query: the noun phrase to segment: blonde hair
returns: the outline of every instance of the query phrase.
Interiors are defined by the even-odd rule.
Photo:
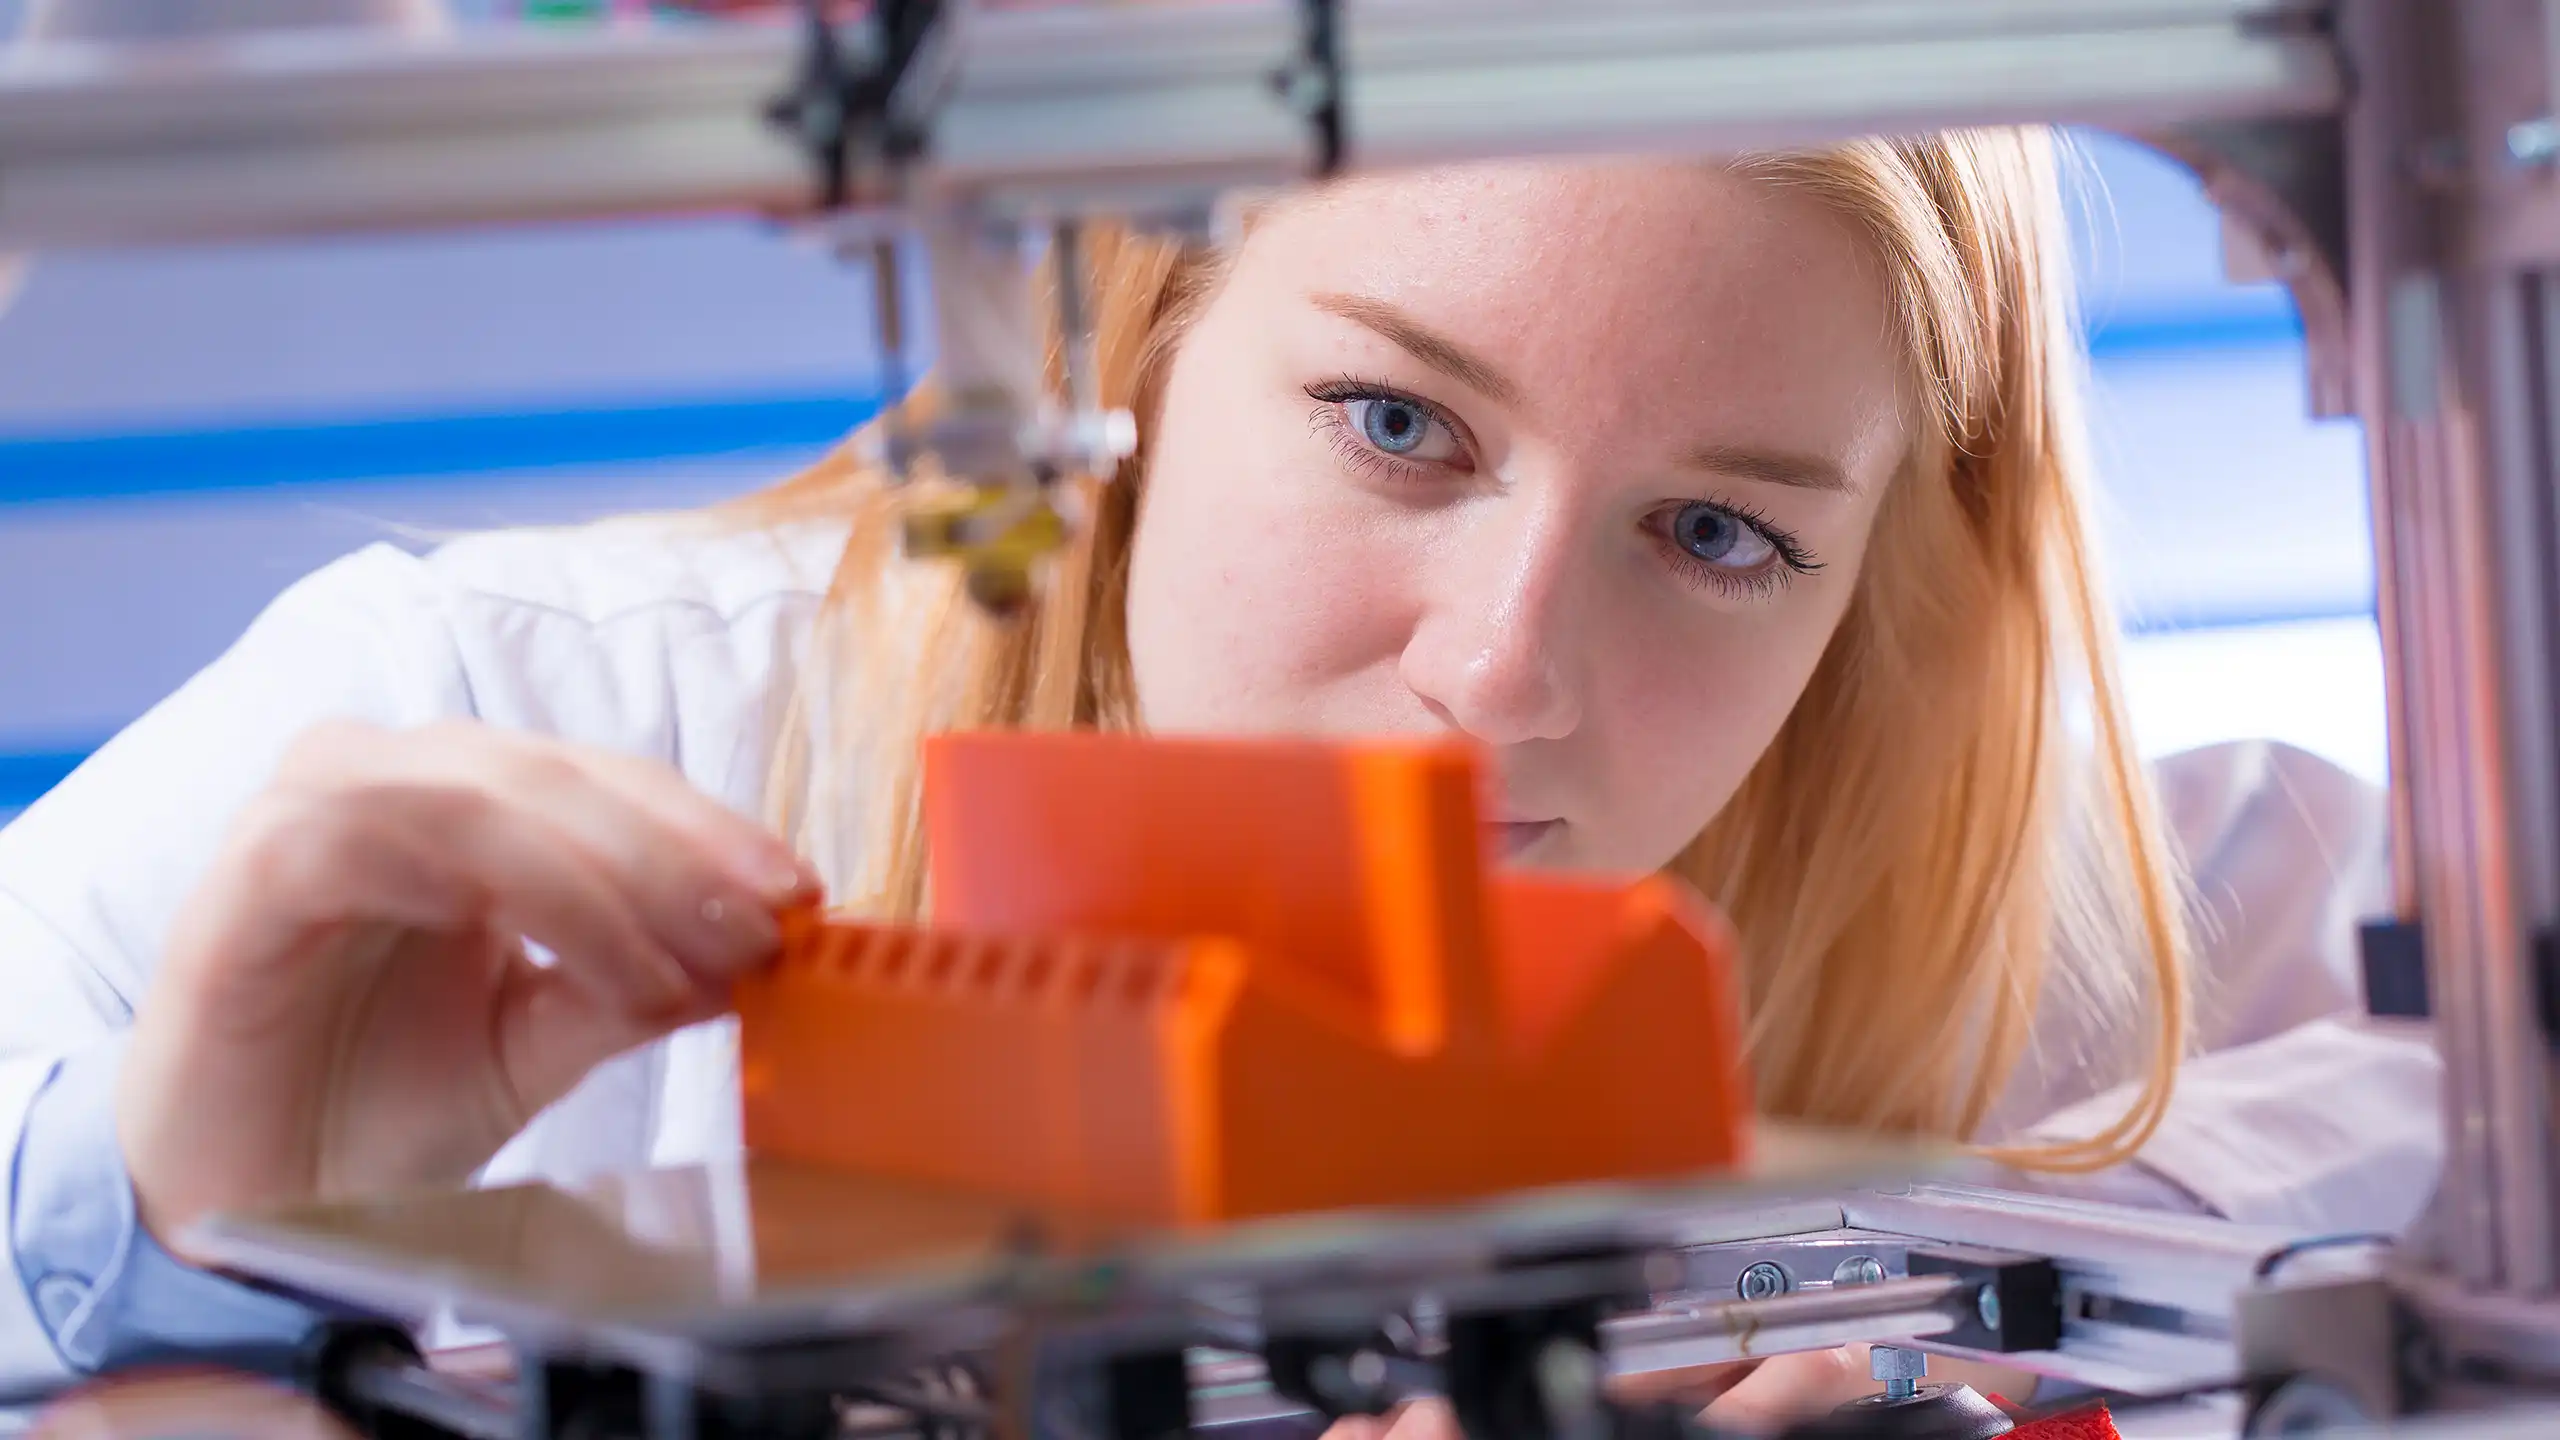
[[[2053,139],[2044,132],[2001,130],[1870,141],[1736,161],[1738,173],[1819,199],[1865,235],[1881,268],[1923,404],[1911,453],[1882,505],[1859,589],[1800,702],[1732,800],[1670,866],[1728,912],[1744,942],[1752,1060],[1769,1113],[1878,1131],[1970,1137],[2027,1051],[2039,1000],[2057,984],[2100,1014],[2138,1017],[2138,1098],[2112,1126],[2077,1143],[1990,1152],[2006,1162],[2048,1170],[2096,1170],[2129,1155],[2158,1126],[2187,1037],[2180,896],[2112,673],[2113,632],[2085,530],[2079,389]],[[776,814],[830,875],[881,916],[913,918],[924,905],[916,740],[935,731],[976,727],[1138,727],[1122,603],[1151,430],[1176,348],[1223,273],[1211,247],[1118,233],[1088,236],[1101,399],[1138,414],[1142,444],[1110,484],[1088,487],[1089,519],[1029,611],[1004,623],[977,614],[948,572],[895,566],[896,502],[850,446],[745,505],[760,524],[822,517],[851,525],[773,778]],[[2089,720],[2085,750],[2065,734],[2073,708]]]

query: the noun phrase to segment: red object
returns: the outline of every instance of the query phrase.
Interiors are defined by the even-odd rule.
[[[924,802],[935,916],[922,930],[788,915],[783,961],[739,990],[746,1143],[753,1152],[971,1188],[1117,1218],[1182,1222],[1353,1206],[1445,1202],[1560,1182],[1664,1177],[1727,1167],[1745,1158],[1750,1109],[1727,930],[1674,882],[1543,879],[1490,873],[1474,750],[1456,742],[1219,742],[1106,735],[984,733],[929,741]]]
[[[2011,1440],[2122,1440],[2106,1406],[2101,1403],[2084,1409],[2019,1424],[2010,1432]]]

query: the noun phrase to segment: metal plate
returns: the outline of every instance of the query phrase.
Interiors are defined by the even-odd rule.
[[[547,1185],[412,1194],[212,1221],[193,1241],[210,1262],[273,1284],[392,1315],[424,1316],[442,1307],[527,1337],[619,1352],[637,1364],[678,1365],[694,1354],[809,1336],[907,1332],[1028,1302],[1091,1316],[1169,1314],[1213,1294],[1460,1288],[1518,1254],[1669,1247],[1735,1227],[1714,1217],[1763,1225],[1836,1224],[1839,1211],[1816,1197],[1943,1169],[1952,1151],[1764,1126],[1754,1162],[1737,1171],[1655,1184],[1566,1187],[1429,1211],[1341,1212],[1172,1229],[1137,1226],[906,1182],[760,1160],[608,1177],[573,1190]]]

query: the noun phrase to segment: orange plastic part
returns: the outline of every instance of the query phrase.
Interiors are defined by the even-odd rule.
[[[2012,1440],[2122,1440],[2121,1432],[2113,1423],[2111,1413],[2102,1402],[2088,1408],[2039,1419],[2021,1420],[2011,1432]]]
[[[1454,1201],[1556,1182],[1663,1177],[1730,1166],[1745,1158],[1750,1108],[1727,931],[1671,881],[1598,882],[1492,873],[1471,747],[1435,742],[1334,745],[987,733],[929,741],[924,792],[935,921],[921,930],[789,915],[781,963],[739,989],[746,1142],[752,1152],[976,1189],[1090,1214],[1169,1224],[1343,1207]]]

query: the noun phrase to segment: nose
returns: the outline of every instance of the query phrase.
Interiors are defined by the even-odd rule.
[[[1425,604],[1399,661],[1403,682],[1444,721],[1488,746],[1565,738],[1581,723],[1583,702],[1580,674],[1587,638],[1577,633],[1581,606],[1572,525],[1562,515],[1533,513],[1496,500],[1445,547],[1427,568]]]

